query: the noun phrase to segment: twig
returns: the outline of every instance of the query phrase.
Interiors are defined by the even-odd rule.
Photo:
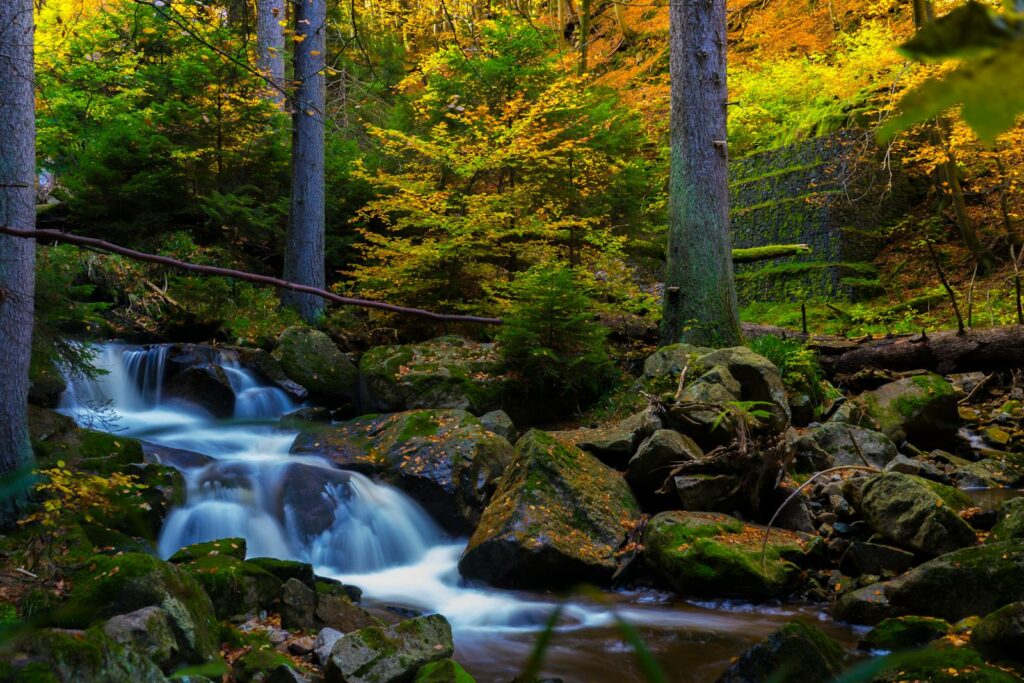
[[[34,579],[38,580],[40,577],[32,572],[27,570],[20,567],[16,567],[14,571]]]
[[[967,326],[973,330],[973,295],[978,268],[978,264],[976,262],[973,272],[968,294],[967,315]]]
[[[965,327],[963,319],[959,309],[955,294],[947,279],[932,245],[930,240],[926,240],[925,243],[928,251],[941,282],[946,291],[951,302],[958,325],[958,336],[965,335]]]
[[[848,427],[847,432],[853,446],[857,454],[866,467],[870,467],[868,468],[874,467],[867,459],[859,445],[854,434],[853,435],[852,429]]]
[[[1013,263],[1014,269],[1015,293],[1016,299],[1017,321],[1019,325],[1024,325],[1024,309],[1022,309],[1022,303],[1020,267],[1020,258],[1024,256],[1024,249],[1022,249],[1020,255],[1016,254],[1013,246],[1011,244],[1011,258]]]
[[[966,405],[982,387],[989,382],[990,379],[996,375],[995,371],[986,376],[974,386],[967,396],[959,401],[958,400],[958,405]]]

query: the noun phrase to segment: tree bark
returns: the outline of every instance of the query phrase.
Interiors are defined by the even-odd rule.
[[[18,484],[21,474],[27,474],[33,461],[27,426],[27,403],[33,320],[35,241],[0,235],[0,481],[0,522],[5,526],[13,523],[28,491]],[[35,228],[34,17],[32,0],[3,0],[0,4],[0,223],[28,230]]]
[[[269,81],[269,99],[281,106],[284,102],[285,72],[285,37],[284,26],[287,19],[285,0],[257,0],[257,43],[258,67]]]
[[[285,253],[284,279],[318,288],[325,288],[325,128],[324,124],[326,48],[326,0],[298,0],[294,6],[296,42],[294,56],[294,68],[297,85],[294,96],[291,217]],[[306,322],[313,323],[322,315],[323,305],[319,297],[287,291],[282,296],[283,303],[295,307]]]
[[[741,339],[731,253],[726,122],[726,13],[724,0],[680,0],[670,4],[671,133],[670,146],[669,228],[661,343],[668,344],[683,341],[704,346],[728,346],[738,344]]]

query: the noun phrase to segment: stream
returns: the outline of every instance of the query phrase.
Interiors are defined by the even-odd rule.
[[[462,581],[456,566],[467,539],[449,537],[408,495],[354,472],[342,472],[325,459],[288,454],[297,432],[277,426],[279,417],[299,407],[279,388],[265,384],[225,353],[219,364],[229,378],[236,397],[233,419],[215,420],[197,406],[163,396],[168,346],[139,347],[111,342],[97,347],[96,366],[105,373],[95,380],[72,376],[59,409],[82,425],[112,431],[163,447],[202,454],[186,464],[176,463],[187,481],[187,503],[167,516],[157,550],[164,559],[185,545],[228,537],[245,537],[250,557],[266,556],[310,562],[318,573],[364,589],[364,604],[445,615],[453,627],[458,661],[481,683],[510,680],[520,671],[548,617],[559,602],[558,596],[471,586]],[[725,602],[691,602],[653,591],[617,592],[595,597],[566,599],[562,620],[545,659],[544,674],[577,683],[644,681],[629,646],[616,627],[616,614],[636,627],[672,682],[713,682],[733,658],[796,615],[812,621],[849,648],[858,640],[853,631],[833,622],[819,608],[788,604],[753,605]],[[301,502],[287,496],[286,478],[296,468],[322,475],[321,498],[333,511],[333,521],[318,535],[303,534],[299,517]]]

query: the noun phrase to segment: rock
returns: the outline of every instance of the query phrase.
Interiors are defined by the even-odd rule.
[[[236,616],[251,615],[261,610],[270,608],[276,600],[282,585],[282,581],[253,563],[247,562],[228,555],[207,555],[182,565],[183,569],[195,578],[203,587],[213,603],[216,615],[220,618],[225,619]]]
[[[1024,662],[1024,602],[1018,601],[1005,606],[984,617],[973,630],[971,636],[971,645],[981,652],[994,658],[1014,660],[1018,662]]]
[[[511,442],[515,442],[517,435],[517,430],[510,416],[504,410],[494,410],[485,414],[480,417],[480,423],[487,429]]]
[[[475,683],[475,679],[460,665],[454,660],[449,658],[430,663],[420,668],[413,683]]]
[[[814,399],[811,395],[804,391],[799,391],[798,393],[789,393],[788,400],[791,411],[791,417],[793,426],[800,427],[805,427],[815,420],[817,409],[817,405]]]
[[[981,451],[986,457],[977,462],[971,463],[959,468],[952,474],[952,478],[958,486],[965,488],[992,488],[1017,487],[1024,484],[1024,453],[1015,453],[987,450]]]
[[[728,515],[710,512],[689,512],[671,511],[659,513],[647,525],[644,535],[645,558],[648,566],[661,580],[683,595],[702,597],[770,598],[784,595],[794,588],[800,571],[791,560],[802,557],[804,552],[799,536],[793,532],[772,529],[765,553],[765,563],[762,568],[761,550],[764,528],[746,524]]]
[[[34,352],[30,368],[30,384],[28,399],[31,404],[48,409],[56,409],[59,405],[61,394],[67,389],[67,385],[57,365],[49,359],[40,358]]]
[[[947,635],[953,629],[946,620],[931,617],[907,616],[885,619],[864,636],[857,647],[863,650],[877,650],[902,651],[917,648]]]
[[[52,682],[83,683],[98,681],[105,683],[167,683],[167,679],[156,665],[143,655],[114,641],[100,630],[79,631],[56,629],[42,629],[23,632],[6,643],[0,655],[0,673],[6,681],[32,683],[48,683]]]
[[[331,490],[348,490],[351,473],[331,467],[325,467],[303,462],[297,462],[288,466],[282,476],[280,488],[281,494],[280,503],[282,518],[287,518],[292,529],[304,539],[311,539],[321,534],[334,524],[337,501]]]
[[[668,426],[690,436],[706,451],[712,450],[716,447],[728,445],[733,439],[737,419],[733,413],[728,411],[728,407],[739,400],[739,385],[724,368],[716,368],[701,376],[677,394],[677,405],[670,407],[668,414]]]
[[[102,475],[124,471],[128,466],[145,463],[141,443],[136,439],[94,430],[78,428],[69,417],[30,405],[29,412],[29,425],[31,441],[38,467],[42,469],[55,466],[57,460],[62,460],[72,469],[82,470]]]
[[[297,409],[282,416],[280,424],[290,429],[296,429],[300,430],[310,427],[311,425],[328,424],[332,423],[332,410],[322,406],[309,406]]]
[[[899,454],[883,468],[885,471],[911,475],[943,483],[948,483],[949,477],[934,465],[926,460],[912,458]]]
[[[591,429],[580,429],[571,438],[573,445],[593,455],[606,464],[617,469],[624,469],[640,443],[662,427],[661,420],[652,409],[646,409],[613,425]]]
[[[192,576],[169,563],[152,556],[136,553],[125,553],[117,556],[95,556],[73,579],[73,586],[68,603],[56,616],[57,626],[86,627],[95,621],[156,605],[166,613],[179,645],[182,661],[201,664],[218,656],[217,622],[210,598]]]
[[[839,569],[848,576],[876,575],[898,575],[909,569],[913,565],[914,559],[913,554],[890,546],[873,543],[854,541],[843,556]]]
[[[828,422],[811,430],[794,441],[797,469],[801,472],[814,472],[837,466],[862,466],[866,463],[880,469],[899,455],[897,449],[888,437],[879,432],[852,425],[835,422]]]
[[[368,350],[359,363],[361,401],[364,411],[394,412],[415,409],[464,409],[478,415],[507,406],[509,396],[517,389],[516,383],[505,370],[500,352],[495,344],[473,342],[456,336],[444,336],[420,344],[378,347]]]
[[[1024,539],[1024,496],[1004,502],[999,509],[999,517],[989,536],[989,541],[1005,541],[1015,539]]]
[[[483,515],[459,563],[459,571],[465,578],[483,580],[498,586],[548,588],[588,581],[599,584],[608,583],[616,568],[616,552],[626,537],[627,527],[638,520],[639,510],[630,490],[620,475],[583,451],[564,444],[544,432],[532,429],[516,444],[515,457]]]
[[[332,460],[340,467],[374,475],[400,488],[414,498],[451,532],[465,534],[473,530],[494,490],[498,479],[512,460],[513,448],[505,439],[485,429],[475,417],[463,410],[419,410],[383,416],[367,416],[336,425],[329,429],[300,434],[292,447],[292,453],[321,455]]]
[[[180,649],[166,612],[155,606],[149,606],[129,613],[112,617],[103,626],[104,633],[114,641],[144,655],[162,668],[167,669],[175,664]]]
[[[1019,599],[1024,589],[1024,541],[1014,540],[957,550],[924,563],[894,579],[870,585],[843,595],[836,603],[835,614],[837,619],[857,623],[876,623],[887,617],[909,614],[939,617],[953,622],[975,614],[984,615]]]
[[[215,417],[226,418],[233,416],[236,397],[226,373],[222,367],[212,364],[204,364],[187,368],[169,377],[163,386],[163,397],[177,399],[192,405],[199,406]]]
[[[316,660],[321,666],[325,666],[332,650],[337,641],[342,638],[344,634],[337,630],[329,627],[320,630],[314,641],[313,650]]]
[[[315,614],[319,622],[342,633],[347,633],[371,626],[381,625],[379,621],[365,610],[351,602],[348,598],[328,593],[318,593],[317,598],[317,604]]]
[[[300,402],[306,401],[309,396],[308,390],[289,378],[279,362],[267,350],[239,347],[234,349],[242,364],[255,371],[266,381],[275,385],[287,393],[294,400]]]
[[[307,586],[296,579],[290,579],[282,585],[280,597],[281,623],[282,627],[291,630],[307,630],[315,628],[316,622],[317,594]]]
[[[141,442],[144,456],[146,462],[167,466],[179,470],[193,469],[202,467],[214,461],[213,457],[191,451],[163,446],[146,442]]]
[[[296,326],[287,328],[280,335],[273,357],[290,379],[306,389],[313,400],[331,407],[354,403],[358,396],[358,370],[349,358],[345,356],[325,333],[309,328]]]
[[[645,359],[643,371],[643,377],[647,379],[662,379],[671,384],[671,390],[675,390],[678,379],[683,369],[693,365],[696,359],[711,352],[710,348],[693,346],[686,344],[680,343],[662,347]]]
[[[267,683],[273,680],[282,683],[292,683],[297,680],[306,680],[301,678],[297,679],[281,669],[293,670],[295,665],[289,658],[264,643],[253,646],[235,662],[232,669],[233,679],[239,683]]]
[[[784,386],[779,371],[770,361],[747,348],[742,346],[716,350],[697,359],[699,365],[709,369],[718,366],[724,367],[740,386],[740,400],[745,402],[756,401],[768,404],[765,409],[772,413],[769,426],[775,431],[781,433],[789,426],[791,415]]]
[[[300,673],[290,664],[281,664],[274,668],[262,683],[310,683],[310,679]]]
[[[1010,683],[1019,682],[1020,678],[1012,673],[987,663],[980,653],[970,648],[958,646],[944,641],[939,641],[915,652],[893,654],[879,661],[880,670],[870,679],[871,683],[905,683],[909,681],[935,683]]]
[[[634,455],[628,462],[626,479],[640,498],[644,500],[665,499],[670,497],[666,494],[659,495],[654,493],[665,484],[669,477],[671,469],[678,463],[702,458],[704,454],[698,445],[691,438],[673,430],[659,429],[641,442]]]
[[[723,474],[688,474],[673,477],[673,485],[678,497],[679,502],[684,510],[695,511],[732,512],[734,507],[732,494],[740,484],[739,479],[735,476]]]
[[[315,645],[315,641],[313,637],[303,636],[289,643],[288,650],[291,654],[298,656],[304,656],[314,651]]]
[[[878,424],[880,430],[896,444],[908,440],[921,447],[942,447],[948,444],[958,428],[960,422],[957,410],[957,397],[954,387],[938,374],[926,373],[891,382],[873,391],[866,392],[861,396],[861,400],[870,418]]]
[[[169,558],[169,562],[176,563],[190,562],[210,556],[227,556],[243,561],[247,552],[246,539],[238,537],[222,539],[190,545],[180,549]]]
[[[970,506],[970,501],[959,492],[943,485],[907,475],[889,472],[871,477],[863,487],[860,508],[865,520],[880,534],[898,546],[930,556],[940,555],[956,549],[976,544],[978,540],[973,529],[955,512]]]
[[[343,637],[335,643],[324,670],[325,683],[395,683],[412,679],[422,667],[432,662],[450,658],[454,650],[451,629],[446,619],[440,615],[432,615],[408,620],[387,628],[376,626],[354,632]]]
[[[745,651],[718,680],[718,683],[761,683],[768,680],[789,681],[800,681],[804,683],[825,683],[834,679],[842,672],[845,654],[841,647],[819,629],[802,621],[792,621],[770,635],[763,641]]]
[[[315,590],[316,586],[316,581],[312,566],[308,563],[267,557],[248,558],[246,562],[259,568],[277,578],[282,584],[290,579],[295,579]]]

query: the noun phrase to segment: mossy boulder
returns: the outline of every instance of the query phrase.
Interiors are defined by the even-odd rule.
[[[58,407],[61,395],[67,388],[66,382],[55,362],[51,358],[46,358],[34,353],[31,360],[29,377],[30,383],[28,399],[31,404],[44,408],[53,409]]]
[[[559,434],[563,440],[567,440],[577,447],[593,455],[606,464],[620,470],[626,469],[628,463],[640,443],[662,427],[660,417],[652,409],[646,409],[616,423],[593,428],[585,428]]]
[[[113,640],[142,654],[165,670],[171,668],[179,659],[180,647],[166,612],[155,606],[149,606],[129,613],[112,617],[102,627],[104,633]]]
[[[768,680],[787,681],[799,681],[809,683],[825,683],[834,679],[842,672],[845,654],[842,648],[832,639],[815,626],[796,620],[790,622],[770,635],[763,641],[746,650],[718,680],[718,683],[761,683]]]
[[[174,565],[149,555],[134,553],[127,553],[116,556],[96,556],[72,578],[72,588],[68,602],[55,614],[56,626],[85,627],[97,621],[150,606],[158,606],[166,613],[181,645],[183,659],[192,662],[204,662],[216,658],[218,650],[216,619],[212,603],[200,584],[191,576]]]
[[[42,408],[31,407],[29,411],[29,425],[32,444],[38,467],[42,469],[55,466],[57,461],[64,461],[71,469],[79,469],[103,475],[123,471],[132,465],[144,463],[142,444],[136,439],[94,430],[78,428],[71,418]]]
[[[498,346],[490,343],[478,343],[454,336],[444,336],[418,344],[375,347],[364,354],[359,363],[361,404],[366,411],[392,412],[424,408],[443,408],[464,409],[478,415],[501,408],[514,413],[517,406],[508,404],[519,386],[505,367]]]
[[[443,659],[426,665],[420,668],[413,683],[475,683],[475,679],[457,662],[452,659]]]
[[[804,548],[799,536],[793,532],[777,529],[771,530],[762,565],[761,547],[765,529],[761,527],[747,524],[729,515],[711,512],[668,511],[658,514],[648,523],[644,535],[645,558],[648,566],[657,577],[681,594],[699,597],[733,597],[763,599],[785,595],[796,588],[800,571],[793,561],[804,556]]]
[[[909,681],[935,683],[1005,683],[1020,682],[1020,678],[1014,674],[987,663],[982,655],[975,650],[941,641],[916,652],[892,654],[878,662],[882,670],[870,679],[870,683],[904,683]]]
[[[719,367],[724,368],[740,385],[740,401],[760,403],[756,408],[768,411],[772,415],[768,420],[769,427],[778,433],[784,431],[790,424],[791,414],[784,385],[778,368],[767,359],[746,347],[740,346],[715,350],[696,359],[697,366],[709,369]]]
[[[1024,593],[1024,540],[1015,540],[960,549],[930,560],[891,580],[870,585],[845,594],[835,604],[836,619],[856,623],[877,623],[888,617],[911,614],[937,617],[953,622],[972,615],[985,615],[1005,605],[1019,600]]]
[[[989,541],[995,542],[1016,539],[1024,539],[1024,496],[1004,502],[999,508],[998,519],[991,531]]]
[[[674,391],[684,368],[693,366],[697,358],[712,352],[711,348],[694,346],[682,343],[661,347],[645,359],[643,370],[643,378],[647,380],[658,380],[662,381],[666,390]]]
[[[263,609],[268,609],[274,604],[283,582],[256,564],[227,555],[214,555],[210,554],[183,564],[181,568],[197,580],[209,596],[213,604],[217,617],[224,619],[240,615],[252,615]]]
[[[43,629],[25,632],[0,647],[0,680],[30,683],[91,683],[99,681],[106,683],[164,683],[168,680],[157,666],[144,655],[115,641],[98,629],[83,631],[56,629]]]
[[[1018,601],[1005,606],[984,617],[972,631],[971,640],[972,646],[990,657],[1013,660],[1024,664],[1024,602]]]
[[[616,552],[625,539],[628,528],[639,520],[639,509],[628,486],[620,475],[589,454],[561,442],[545,432],[531,429],[516,445],[515,457],[483,515],[459,563],[459,569],[464,577],[509,587],[553,587],[585,582],[606,584],[616,570]]]
[[[691,382],[676,394],[676,404],[668,409],[667,426],[691,437],[706,451],[731,443],[735,436],[735,429],[740,418],[729,408],[740,400],[740,386],[725,368],[715,368]]]
[[[948,635],[952,629],[951,625],[945,620],[933,617],[912,616],[885,619],[864,636],[858,645],[859,649],[872,650],[903,651],[916,648]]]
[[[1024,453],[1018,452],[1008,452],[985,449],[980,452],[985,456],[982,460],[964,465],[958,469],[952,474],[952,478],[958,486],[969,488],[983,487],[988,488],[1017,487],[1024,484]]]
[[[291,659],[277,651],[268,643],[260,643],[252,647],[233,664],[232,669],[233,679],[239,683],[268,683],[272,680],[288,681],[287,676],[278,678],[273,675],[280,669],[295,669],[296,665]]]
[[[868,415],[885,435],[898,445],[908,440],[920,447],[944,447],[959,427],[960,420],[957,408],[957,394],[951,383],[933,372],[905,378],[886,384],[875,390],[864,393],[861,397],[861,401]]]
[[[311,564],[297,561],[266,557],[248,558],[247,562],[273,575],[282,583],[293,578],[316,590],[316,578]]]
[[[226,556],[241,560],[245,559],[247,552],[246,542],[244,538],[226,538],[212,541],[193,544],[180,549],[173,554],[168,560],[173,563],[192,562],[202,558],[221,556]]]
[[[978,543],[973,529],[956,512],[970,506],[970,501],[959,491],[921,478],[894,472],[887,472],[872,477],[863,485],[860,509],[864,518],[876,531],[894,544],[925,555],[935,556]]]
[[[454,651],[451,629],[446,619],[440,615],[431,615],[407,620],[387,628],[376,626],[353,632],[339,639],[333,647],[324,669],[325,683],[395,683],[411,680],[421,668],[430,663],[450,658]]]
[[[323,332],[305,327],[295,326],[284,329],[279,338],[272,356],[290,379],[306,389],[313,400],[334,407],[352,404],[358,397],[358,371],[354,363],[340,351],[333,341]]]
[[[866,463],[881,469],[898,456],[897,448],[887,436],[880,432],[856,426],[834,422],[830,422],[811,430],[794,441],[796,453],[795,465],[800,472],[814,472],[837,466],[862,466]]]
[[[463,410],[439,410],[410,411],[389,415],[363,417],[325,429],[299,434],[292,448],[292,453],[321,455],[330,459],[340,467],[374,475],[402,489],[420,503],[446,528],[456,533],[471,533],[496,486],[496,482],[512,460],[513,448],[505,439],[486,429],[475,416]]]
[[[157,540],[167,517],[173,508],[184,503],[187,487],[183,476],[178,470],[158,464],[125,466],[123,473],[135,476],[141,488],[113,491],[106,498],[111,507],[109,511],[92,513],[92,520],[85,525],[91,537],[100,533],[100,526],[113,535],[121,534],[127,537],[142,539],[148,544],[154,544]]]

